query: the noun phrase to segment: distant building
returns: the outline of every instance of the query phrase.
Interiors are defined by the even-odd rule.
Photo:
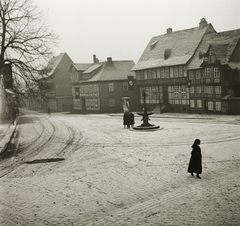
[[[60,112],[65,111],[70,111],[72,110],[73,102],[72,91],[70,75],[69,69],[73,62],[67,53],[61,53],[61,54],[57,56],[52,58],[49,62],[48,67],[50,70],[47,75],[43,79],[47,81],[51,85],[51,89],[46,91],[42,90],[44,91],[47,98],[47,102],[43,102],[43,106],[41,108],[46,111],[47,108],[50,107],[51,111],[56,111]]]
[[[108,113],[128,111],[136,111],[139,107],[140,99],[138,86],[135,83],[136,81],[134,73],[130,71],[135,64],[132,60],[120,61],[113,61],[111,57],[107,58],[107,61],[103,62],[99,62],[95,55],[93,57],[93,63],[89,64],[77,64],[73,63],[70,68],[72,84],[73,104],[73,110],[76,112]]]
[[[236,98],[238,94],[233,92],[234,89],[238,90],[240,86],[234,87],[230,85],[233,79],[238,80],[239,78],[240,49],[239,45],[240,29],[227,32],[217,33],[212,26],[203,18],[200,22],[198,27],[178,31],[174,31],[168,27],[166,34],[160,35],[152,38],[148,44],[139,60],[132,70],[135,71],[137,82],[140,87],[140,94],[144,90],[147,95],[146,101],[148,109],[153,110],[158,108],[162,112],[190,112],[201,113],[205,112],[224,113],[226,114],[237,113],[237,108],[232,107],[238,105]],[[234,103],[230,108],[232,96],[235,96]]]

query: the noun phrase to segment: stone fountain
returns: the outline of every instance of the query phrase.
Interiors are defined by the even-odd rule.
[[[146,103],[146,95],[145,90],[142,95],[143,96],[144,106],[144,112],[142,113],[137,113],[137,114],[142,116],[142,119],[143,123],[139,126],[134,126],[133,129],[136,130],[141,130],[152,131],[157,130],[161,127],[159,126],[157,126],[149,123],[149,115],[151,115],[154,113],[152,112],[147,112]]]

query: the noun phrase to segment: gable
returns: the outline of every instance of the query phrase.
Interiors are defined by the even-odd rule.
[[[231,62],[240,62],[240,36],[239,38],[235,48],[232,53],[229,60]]]
[[[48,74],[49,76],[55,73],[57,69],[59,66],[62,67],[69,67],[65,70],[69,70],[70,67],[73,62],[70,57],[69,57],[67,53],[61,53],[61,54],[55,57],[51,57],[53,58],[49,61],[48,66],[49,70],[50,68],[50,72]]]
[[[216,56],[220,61],[221,59],[221,64],[226,64],[230,62],[231,61],[235,62],[238,61],[239,57],[239,47],[240,29],[236,29],[238,30],[234,30],[217,33],[206,34],[200,44],[189,65],[188,66],[187,70],[200,68],[200,66],[203,62],[203,58],[204,54],[208,53],[209,51],[210,46],[212,46],[212,50],[215,52]]]

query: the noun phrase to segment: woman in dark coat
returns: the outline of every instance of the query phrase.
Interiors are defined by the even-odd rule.
[[[123,122],[124,128],[128,127],[129,123],[129,112],[125,112],[123,116]]]
[[[131,127],[133,127],[135,123],[134,117],[135,117],[133,113],[131,112],[129,112],[129,122]]]
[[[198,139],[197,138],[194,142],[193,146],[192,144],[192,149],[191,156],[188,168],[188,172],[191,173],[192,176],[194,176],[193,172],[194,173],[198,174],[195,176],[200,179],[202,178],[198,175],[202,173],[202,161],[201,148],[199,147],[200,143],[200,140]]]

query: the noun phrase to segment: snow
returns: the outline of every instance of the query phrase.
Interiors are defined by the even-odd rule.
[[[150,132],[146,132],[124,129],[121,114],[103,115],[82,115],[60,114],[55,113],[50,116],[43,114],[22,116],[23,123],[18,125],[20,147],[28,147],[32,150],[41,145],[35,152],[25,156],[23,161],[45,158],[55,158],[64,157],[65,161],[36,164],[21,164],[15,169],[0,180],[1,225],[146,225],[181,225],[185,223],[191,225],[218,225],[223,221],[233,224],[239,220],[239,174],[240,116],[193,115],[175,114],[152,115],[150,123],[160,126],[161,130]],[[203,171],[201,180],[192,177],[187,172],[187,168],[190,157],[191,145],[196,138],[200,138],[203,160]],[[136,125],[141,125],[141,118],[135,114]],[[35,118],[27,124],[27,117]]]

